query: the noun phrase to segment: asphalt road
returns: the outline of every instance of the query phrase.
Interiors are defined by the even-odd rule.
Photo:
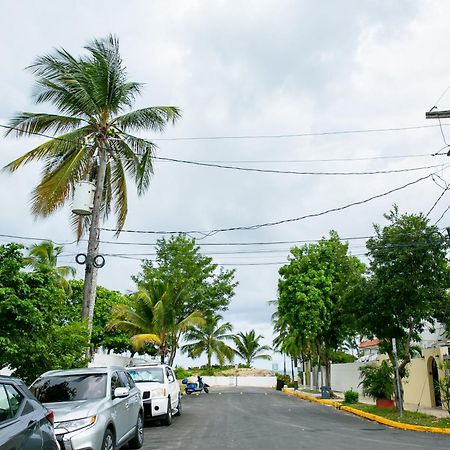
[[[183,409],[181,417],[175,417],[171,426],[167,427],[156,424],[146,426],[144,449],[223,450],[227,449],[246,450],[287,450],[291,449],[320,450],[350,450],[354,449],[377,450],[446,449],[450,448],[450,436],[435,434],[402,431],[371,422],[324,405],[315,404],[268,389],[256,388],[213,388],[209,395],[205,394],[183,397]]]

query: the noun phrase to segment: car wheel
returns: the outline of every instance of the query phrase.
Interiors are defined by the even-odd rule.
[[[101,449],[104,450],[115,450],[115,438],[114,434],[111,429],[108,428],[105,433],[104,436]]]
[[[167,412],[164,417],[163,416],[162,423],[166,426],[170,426],[172,422],[172,414],[171,401],[169,396],[168,401],[167,408]]]
[[[181,414],[182,408],[181,398],[181,394],[179,394],[179,398],[177,406],[177,411],[175,415],[178,416],[182,415]]]
[[[143,417],[141,413],[139,413],[136,426],[136,432],[134,437],[129,442],[129,448],[134,449],[138,449],[142,447],[143,446],[144,438],[144,422]]]

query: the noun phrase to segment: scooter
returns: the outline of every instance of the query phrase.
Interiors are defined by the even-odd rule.
[[[185,385],[185,391],[187,395],[189,395],[193,393],[201,393],[203,390],[205,393],[209,393],[209,389],[207,388],[211,387],[208,384],[204,383],[201,376],[197,376],[197,383],[190,383],[189,384],[188,379],[183,379],[181,383]]]

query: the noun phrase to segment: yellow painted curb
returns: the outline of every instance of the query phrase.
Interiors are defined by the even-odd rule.
[[[339,402],[330,400],[317,398],[298,391],[292,391],[288,389],[282,389],[283,392],[303,399],[309,401],[335,407],[339,409],[359,416],[385,425],[405,430],[421,432],[425,432],[445,434],[450,434],[450,428],[432,427],[408,424],[395,421],[363,411],[343,405]]]

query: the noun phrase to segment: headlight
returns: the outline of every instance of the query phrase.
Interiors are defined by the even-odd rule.
[[[151,391],[151,398],[160,397],[166,397],[166,389],[164,388],[159,388]]]
[[[67,432],[71,432],[84,428],[88,427],[96,423],[96,416],[93,416],[89,417],[75,420],[59,422],[60,423],[55,423],[55,430],[64,430]]]

